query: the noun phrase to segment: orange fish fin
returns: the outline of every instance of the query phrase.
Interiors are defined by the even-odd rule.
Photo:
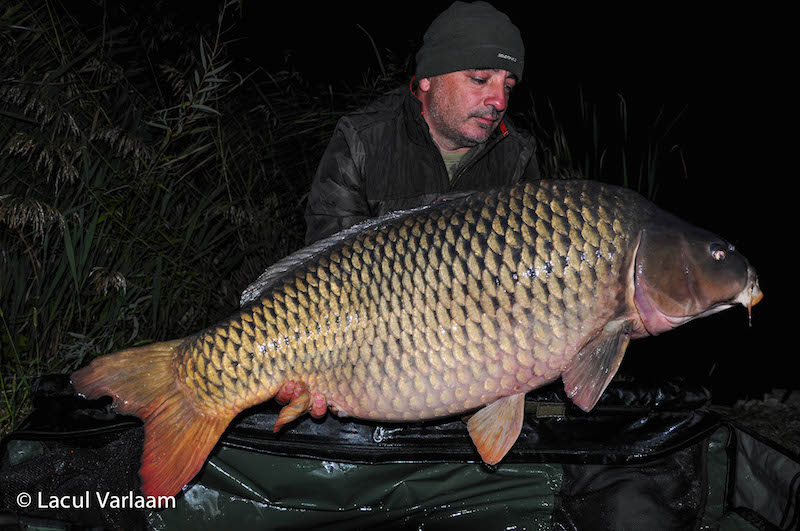
[[[233,417],[214,415],[207,411],[203,411],[186,396],[176,380],[172,363],[173,351],[183,340],[176,340],[129,349],[95,359],[87,366],[72,374],[72,384],[78,392],[89,398],[111,395],[117,412],[135,415],[144,421],[145,436],[140,473],[143,493],[148,496],[167,496],[176,494],[194,477],[203,465],[208,455]]]
[[[273,428],[273,432],[276,433],[286,424],[294,420],[304,414],[311,411],[312,407],[312,396],[306,387],[302,386],[301,391],[295,393],[288,404],[282,408],[276,421]]]
[[[562,374],[562,378],[566,393],[576,405],[586,412],[590,411],[595,405],[616,373],[623,358],[630,339],[632,324],[629,320],[609,322],[603,329],[582,348],[570,365]]]
[[[492,465],[498,463],[506,454],[518,439],[522,426],[525,402],[525,393],[521,393],[500,398],[489,404],[472,415],[467,424],[468,431],[480,455],[485,462]]]

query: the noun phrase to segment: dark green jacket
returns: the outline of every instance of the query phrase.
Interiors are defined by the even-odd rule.
[[[340,119],[313,179],[305,216],[307,224],[306,243],[310,243],[367,219],[393,211],[427,204],[440,196],[460,191],[471,191],[507,185],[523,179],[539,179],[535,140],[529,133],[515,129],[506,117],[485,144],[470,151],[461,162],[452,180],[448,176],[441,154],[432,139],[422,113],[422,104],[406,86],[388,93],[370,105]]]

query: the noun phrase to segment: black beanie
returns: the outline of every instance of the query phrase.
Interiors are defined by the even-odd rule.
[[[417,67],[415,75],[417,80],[457,71],[484,68],[497,68],[507,70],[521,80],[524,66],[524,46],[519,30],[507,16],[486,2],[467,3],[456,1],[433,21],[424,36],[423,44],[416,56]]]

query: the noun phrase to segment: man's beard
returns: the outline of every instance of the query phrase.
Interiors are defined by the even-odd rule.
[[[429,115],[439,136],[448,141],[457,149],[467,147],[473,147],[486,141],[495,127],[499,114],[493,107],[482,110],[473,111],[467,115],[465,120],[460,118],[456,109],[449,105],[446,100],[440,101],[438,94],[433,94],[429,104]],[[491,124],[477,123],[485,133],[478,132],[471,134],[463,131],[458,127],[465,124],[473,118],[491,118],[496,122]]]

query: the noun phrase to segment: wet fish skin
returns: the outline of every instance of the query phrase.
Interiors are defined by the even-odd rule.
[[[187,342],[177,355],[175,366],[181,382],[200,404],[211,404],[220,411],[239,410],[271,398],[285,381],[303,381],[312,392],[319,392],[341,413],[367,419],[404,421],[439,417],[475,408],[507,394],[525,392],[558,378],[575,350],[625,303],[623,278],[630,269],[636,214],[617,191],[584,182],[584,189],[564,186],[519,188],[429,209],[372,231],[361,231],[318,259],[305,263],[257,301],[226,322]]]
[[[662,211],[631,191],[590,181],[540,181],[449,201],[362,224],[277,263],[250,292],[250,303],[228,319],[184,340],[132,349],[98,359],[72,376],[76,389],[90,397],[112,394],[118,409],[145,419],[146,438],[141,473],[145,493],[172,494],[192,478],[231,419],[243,409],[282,394],[285,384],[295,385],[276,428],[304,413],[328,406],[339,414],[379,420],[406,421],[451,415],[490,404],[472,416],[467,427],[485,461],[498,462],[518,438],[525,392],[562,377],[569,396],[582,408],[590,411],[614,375],[630,339],[664,331],[694,317],[737,304],[754,305],[761,296],[754,270],[729,244]]]

